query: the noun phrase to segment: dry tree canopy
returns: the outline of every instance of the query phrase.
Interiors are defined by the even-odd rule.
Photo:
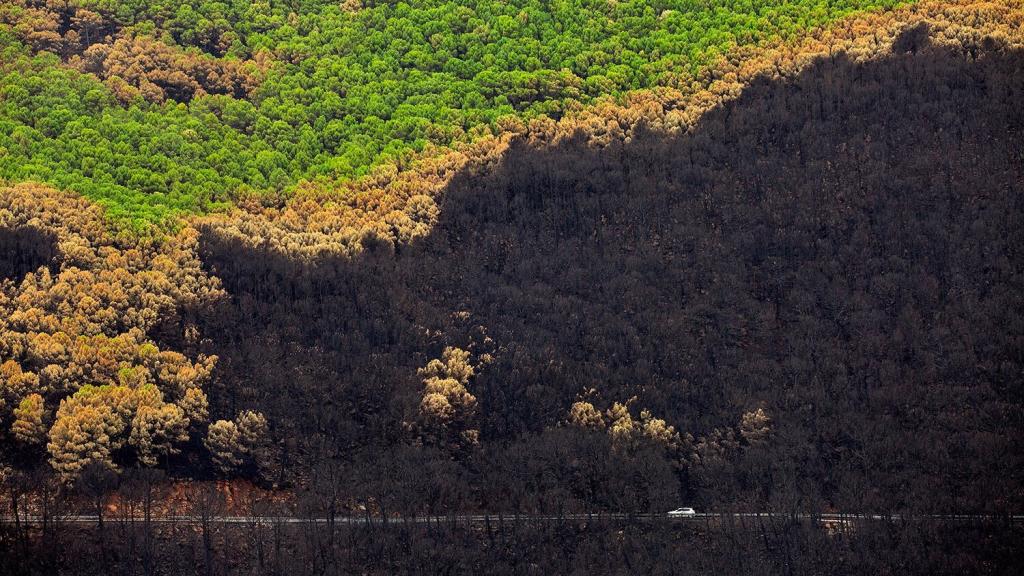
[[[955,2],[924,2],[891,12],[863,14],[793,42],[774,47],[739,47],[703,69],[697,76],[679,86],[629,92],[621,103],[609,98],[568,112],[557,121],[543,116],[527,122],[506,118],[501,131],[450,151],[430,149],[414,158],[403,171],[387,164],[369,176],[349,183],[303,183],[294,198],[283,205],[263,205],[255,195],[245,198],[237,211],[227,216],[213,216],[204,222],[204,229],[249,246],[268,246],[292,258],[314,261],[337,257],[350,258],[362,252],[364,246],[376,238],[392,249],[427,235],[436,223],[441,195],[452,178],[463,172],[483,172],[499,163],[512,141],[540,150],[580,136],[596,148],[631,142],[637,129],[673,137],[691,130],[703,115],[736,99],[751,82],[792,78],[819,59],[841,56],[860,63],[887,56],[920,29],[929,43],[968,57],[993,50],[1018,51],[1024,44],[1020,30],[1024,23],[1024,14],[1007,1],[979,3],[965,0]]]
[[[0,237],[28,229],[53,240],[52,253],[38,268],[4,280],[0,288],[0,432],[30,450],[42,449],[44,432],[52,463],[69,480],[92,459],[114,467],[113,454],[127,443],[141,464],[156,465],[158,456],[172,454],[206,418],[205,390],[217,359],[214,355],[191,358],[173,350],[161,349],[148,335],[158,323],[173,325],[179,309],[207,305],[223,295],[217,280],[204,273],[196,256],[197,232],[189,227],[160,241],[111,235],[99,209],[82,198],[34,183],[0,187]]]
[[[250,95],[258,86],[270,65],[269,56],[261,51],[254,59],[220,58],[230,47],[230,35],[223,35],[211,47],[212,55],[195,50],[189,51],[126,27],[115,6],[95,4],[89,1],[43,2],[32,0],[15,0],[0,8],[0,22],[8,25],[33,51],[57,53],[72,67],[98,76],[121,103],[128,104],[141,97],[150,102],[160,103],[167,99],[184,102],[205,94],[230,94],[241,98]]]
[[[972,359],[976,330],[1014,287],[1006,257],[977,273],[1000,288],[953,285],[949,259],[913,261],[894,251],[904,230],[879,215],[901,215],[878,176],[908,157],[907,196],[928,178],[930,208],[947,188],[979,175],[952,169],[980,161],[976,130],[1019,130],[1005,104],[1019,100],[1019,81],[1005,61],[1023,48],[1020,8],[1005,2],[931,2],[851,19],[779,47],[738,47],[695,74],[673,76],[667,86],[561,109],[557,119],[505,117],[495,122],[496,134],[400,157],[355,181],[321,178],[278,195],[287,161],[306,155],[260,150],[261,168],[243,173],[267,186],[238,193],[232,210],[191,220],[158,240],[111,232],[99,208],[75,195],[33,183],[0,187],[0,247],[5,250],[0,297],[0,432],[15,450],[45,458],[69,481],[89,466],[160,465],[192,447],[205,447],[220,474],[268,473],[277,466],[266,439],[277,425],[295,446],[290,456],[307,465],[320,454],[376,461],[411,446],[454,466],[493,456],[490,446],[545,450],[563,439],[627,462],[650,457],[648,472],[700,487],[756,483],[758,460],[782,442],[810,444],[823,463],[869,447],[881,461],[899,453],[888,440],[863,447],[824,424],[823,388],[864,410],[920,413],[892,403],[899,386],[929,387],[954,364],[978,379],[996,379],[1015,364]],[[218,59],[208,38],[203,56],[142,35],[121,32],[106,42],[57,38],[34,2],[14,24],[27,41],[61,52],[68,63],[113,84],[120,99],[185,100],[213,91],[243,95],[254,88],[251,63]],[[287,137],[288,122],[259,122],[252,107],[224,97],[166,109],[202,111],[209,122],[230,118],[242,129]],[[948,344],[954,331],[971,343],[904,375],[897,355],[916,352],[884,343],[918,333]],[[996,243],[985,227],[996,216],[967,201],[944,222],[916,221],[928,235],[955,225],[967,245]],[[893,152],[890,145],[927,125],[902,123],[911,110],[960,132]],[[974,109],[950,120],[949,102],[991,107],[1011,120],[1001,127],[979,122]],[[1014,413],[996,384],[975,387],[998,415]],[[165,139],[199,157],[211,157],[188,146],[200,135],[183,129]],[[79,12],[76,29],[94,34],[106,21]],[[580,387],[603,386],[607,401],[577,400]],[[852,426],[860,411],[828,416],[865,435],[879,430]],[[566,487],[578,507],[595,496],[579,483]],[[874,268],[849,279],[851,258]],[[216,161],[227,163],[241,148],[222,146]],[[31,150],[33,133],[21,130],[17,145]],[[485,371],[474,363],[492,352],[498,359]],[[302,51],[283,51],[280,57],[302,63]],[[920,279],[920,289],[899,284],[898,277]],[[133,179],[162,192],[163,180]],[[981,434],[970,437],[971,451],[985,446]],[[1006,202],[1005,186],[985,201]],[[985,183],[1015,174],[992,170]],[[841,124],[832,112],[854,110]]]
[[[433,146],[463,145],[532,118],[563,116],[606,97],[622,97],[635,90],[685,83],[692,71],[740,45],[753,46],[809,32],[850,14],[896,7],[913,0],[806,0],[781,2],[601,1],[542,2],[534,0],[411,0],[404,2],[153,0],[131,2],[102,0],[8,0],[0,4],[0,34],[5,50],[0,69],[0,91],[15,104],[0,107],[0,119],[17,132],[16,147],[0,138],[9,158],[0,157],[0,178],[42,180],[108,203],[122,222],[138,227],[163,223],[179,214],[214,213],[248,192],[288,193],[307,179],[361,178],[383,164],[400,163]]]

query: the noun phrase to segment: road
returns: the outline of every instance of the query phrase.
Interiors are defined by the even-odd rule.
[[[480,524],[506,522],[619,521],[667,521],[685,523],[718,523],[728,520],[744,523],[748,521],[797,519],[828,524],[891,521],[929,520],[947,522],[1000,522],[1019,523],[1024,522],[1024,515],[980,515],[952,514],[948,515],[850,514],[831,513],[819,514],[802,513],[790,514],[765,512],[753,513],[725,513],[705,512],[687,516],[671,516],[667,514],[630,514],[620,513],[545,515],[492,515],[474,514],[419,516],[392,516],[387,518],[387,524],[441,524],[445,523]],[[301,524],[307,523],[328,524],[332,520],[326,517],[312,518],[292,516],[278,517],[268,516],[214,516],[207,521],[218,524],[237,524],[268,523]],[[334,524],[355,525],[384,525],[384,518],[377,516],[338,516],[333,519]],[[195,515],[155,515],[150,518],[152,523],[167,524],[201,523],[204,519]],[[50,522],[68,524],[86,524],[97,523],[98,519],[95,515],[63,515],[49,518]],[[23,524],[42,524],[43,517],[35,515],[21,515],[17,520]],[[0,524],[15,524],[14,515],[0,515]],[[116,514],[104,515],[106,521],[124,521],[124,517]],[[143,517],[135,517],[134,521],[142,521]]]

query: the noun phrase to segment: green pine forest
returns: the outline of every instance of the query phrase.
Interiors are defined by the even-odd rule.
[[[112,222],[138,230],[174,222],[177,216],[221,210],[244,195],[286,195],[302,179],[329,181],[359,178],[380,163],[400,161],[431,146],[447,147],[499,130],[508,117],[562,116],[567,110],[635,90],[686,83],[696,70],[738,46],[785,40],[858,11],[891,9],[900,0],[566,0],[358,2],[287,1],[115,2],[108,0],[76,0],[61,4],[26,1],[0,5],[0,179],[41,181],[81,194],[102,205]]]

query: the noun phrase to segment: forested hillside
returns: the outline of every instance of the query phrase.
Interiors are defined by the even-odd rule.
[[[243,195],[279,194],[303,179],[351,177],[365,174],[369,167],[433,145],[446,146],[498,130],[508,118],[559,114],[600,97],[684,81],[694,69],[737,46],[790,38],[858,10],[893,7],[899,0],[794,0],[759,2],[670,0],[617,2],[582,0],[556,2],[476,0],[470,1],[414,0],[410,2],[202,2],[194,3],[13,0],[0,5],[0,178],[42,180],[98,200],[120,224],[141,227],[179,214],[215,210]]]
[[[253,573],[660,573],[705,554],[679,573],[1012,573],[1020,564],[1019,527],[889,522],[840,536],[794,522],[755,533],[596,524],[434,529],[340,534],[335,515],[661,513],[684,503],[705,510],[1004,515],[1024,511],[1024,252],[1024,8],[1014,0],[929,0],[879,11],[867,2],[590,3],[165,4],[9,3],[0,8],[5,57],[0,67],[0,192],[0,477],[9,509],[58,515],[76,504],[99,515],[146,505],[146,524],[87,528],[0,531],[0,547],[24,573],[138,571]],[[210,512],[330,519],[287,529],[275,522],[211,531]],[[154,498],[196,512],[199,524],[153,529],[148,522]],[[75,547],[49,555],[61,535]]]
[[[617,425],[669,446],[665,453],[614,452],[618,458],[643,456],[647,466],[608,464],[603,470],[567,470],[526,492],[535,506],[622,505],[621,471],[633,479],[640,505],[656,508],[675,494],[674,470],[683,494],[718,506],[793,497],[820,505],[939,510],[951,508],[994,509],[1020,502],[1018,344],[1020,277],[1022,148],[1020,13],[992,6],[939,9],[931,21],[877,19],[804,46],[804,51],[768,53],[715,70],[710,90],[639,96],[629,106],[600,108],[556,124],[536,121],[520,135],[485,148],[443,184],[436,209],[419,194],[442,169],[431,163],[419,188],[402,176],[383,188],[354,192],[352,205],[306,201],[211,225],[202,258],[231,294],[230,305],[214,313],[204,328],[221,362],[229,407],[259,405],[280,426],[344,461],[361,458],[376,467],[402,424],[423,416],[418,368],[449,344],[470,350],[480,365],[468,388],[476,399],[471,413],[455,404],[452,425],[478,431],[486,470],[497,471],[484,490],[570,462],[577,442],[615,442]],[[576,418],[610,433],[579,434],[559,426]],[[963,25],[965,12],[983,15],[990,29]],[[435,457],[444,460],[463,445],[448,438]],[[770,430],[770,442],[756,441],[745,425]],[[579,475],[609,475],[600,483],[577,485]],[[386,226],[374,226],[370,207],[380,206]],[[224,349],[231,334],[245,334]]]

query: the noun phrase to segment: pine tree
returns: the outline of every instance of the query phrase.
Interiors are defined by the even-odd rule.
[[[208,399],[206,394],[199,388],[188,388],[178,404],[182,410],[185,417],[188,421],[190,427],[197,428],[201,424],[206,422],[208,418]]]
[[[15,420],[11,428],[12,433],[18,441],[30,446],[41,445],[46,441],[46,430],[43,420],[45,408],[43,398],[38,394],[31,394],[24,398],[14,412]]]
[[[419,407],[419,432],[421,440],[444,444],[452,447],[477,445],[479,433],[475,426],[476,407],[477,399],[467,390],[466,385],[476,372],[469,360],[470,352],[452,347],[448,347],[443,351],[441,359],[433,359],[417,373],[423,377],[424,390]]]
[[[605,429],[605,423],[603,415],[596,409],[592,403],[583,401],[578,401],[571,406],[568,417],[568,422],[573,425],[584,428]]]
[[[164,404],[158,407],[150,406],[141,406],[136,413],[132,421],[131,432],[129,442],[136,450],[139,461],[148,466],[156,466],[160,455],[168,456],[180,452],[174,445],[188,440],[188,421],[181,408],[173,404]]]
[[[757,410],[744,413],[741,419],[740,426],[740,436],[745,440],[748,445],[755,445],[764,444],[767,440],[771,432],[771,421],[767,414],[763,408],[758,408]]]
[[[123,432],[118,425],[118,420],[109,406],[81,404],[65,400],[60,407],[54,424],[50,430],[47,448],[50,454],[50,463],[64,481],[74,480],[87,463],[94,461],[114,468],[111,456],[113,445],[112,439]],[[71,409],[65,410],[68,405]]]
[[[237,425],[233,421],[219,420],[210,425],[204,443],[211,455],[211,459],[215,467],[223,474],[230,474],[244,463],[245,450],[241,441]]]

